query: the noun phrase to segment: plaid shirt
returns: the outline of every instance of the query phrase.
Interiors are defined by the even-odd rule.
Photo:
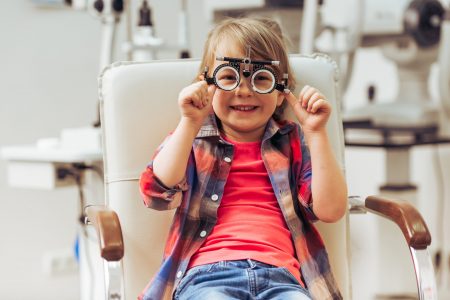
[[[216,223],[218,209],[233,157],[233,145],[221,139],[214,115],[210,115],[203,125],[194,141],[186,172],[185,181],[172,188],[165,187],[154,175],[151,162],[141,176],[140,189],[146,206],[158,210],[165,210],[177,208],[165,248],[162,266],[139,298],[145,300],[160,300],[172,299],[172,295],[187,269],[190,258],[199,248]],[[287,122],[280,124],[271,119],[267,124],[261,145],[262,157],[277,199],[292,236],[303,279],[313,299],[323,300],[330,299],[342,299],[330,269],[328,258],[322,239],[312,223],[316,218],[312,210],[311,185],[311,165],[309,151],[305,144],[302,131],[296,123]],[[211,201],[212,195],[219,195],[219,201]],[[163,147],[164,143],[158,149],[156,153]]]

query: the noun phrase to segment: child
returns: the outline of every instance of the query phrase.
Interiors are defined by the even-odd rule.
[[[146,206],[159,210],[177,208],[165,249],[162,266],[141,296],[140,299],[188,299],[209,300],[232,299],[342,299],[332,274],[323,242],[312,221],[336,222],[345,214],[347,194],[345,181],[331,150],[325,126],[331,111],[330,105],[319,91],[306,85],[297,99],[290,91],[294,86],[285,45],[278,25],[274,21],[243,18],[227,20],[215,27],[208,36],[201,65],[201,72],[207,68],[200,80],[181,90],[178,101],[181,117],[178,126],[159,148],[152,161],[141,176],[140,187]],[[301,126],[281,119],[281,111],[286,101],[291,106]],[[283,78],[282,83],[276,78]]]

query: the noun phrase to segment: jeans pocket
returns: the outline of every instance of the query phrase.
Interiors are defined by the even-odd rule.
[[[290,278],[290,279],[295,281],[295,283],[299,284],[298,279],[285,267],[279,267],[279,268],[286,276]]]
[[[311,296],[308,290],[304,287],[302,283],[300,283],[296,277],[285,267],[281,267],[277,268],[280,269],[289,279],[293,281],[293,283],[297,284],[300,289],[301,289],[303,293],[309,297],[311,297]]]
[[[190,283],[191,283],[194,278],[201,273],[205,273],[208,272],[214,267],[215,263],[211,263],[213,264],[209,264],[196,266],[190,269],[186,272],[184,276],[179,283],[175,291],[174,295],[174,299],[178,299],[179,296],[183,289]]]

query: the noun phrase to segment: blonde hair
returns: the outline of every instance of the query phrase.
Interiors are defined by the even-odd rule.
[[[209,34],[205,43],[199,74],[203,74],[205,67],[209,66],[209,76],[214,71],[210,69],[214,64],[217,54],[216,52],[220,44],[226,41],[233,41],[234,45],[240,47],[243,52],[247,54],[247,48],[251,47],[251,59],[277,60],[280,61],[279,66],[273,66],[279,82],[285,72],[288,74],[288,88],[293,91],[295,87],[295,79],[289,63],[286,41],[281,29],[278,23],[269,19],[247,18],[231,18],[223,21],[216,26]],[[284,102],[280,109],[277,109],[273,117],[278,120],[282,118],[282,113],[286,104]]]

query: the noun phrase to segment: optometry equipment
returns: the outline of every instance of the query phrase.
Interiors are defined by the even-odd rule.
[[[445,10],[441,0],[399,0],[394,2],[386,0],[375,1],[367,0],[346,0],[344,5],[341,1],[330,0],[321,8],[322,24],[322,31],[316,41],[315,45],[319,52],[329,53],[339,63],[343,76],[341,84],[344,91],[348,86],[352,71],[356,51],[360,48],[367,47],[378,47],[384,57],[393,62],[397,70],[398,80],[398,94],[391,101],[383,103],[377,101],[368,103],[354,109],[344,109],[344,120],[350,122],[369,122],[375,126],[409,128],[417,128],[421,131],[425,130],[441,136],[450,136],[448,130],[449,123],[448,112],[443,111],[448,107],[449,99],[445,97],[440,97],[441,103],[434,103],[428,89],[428,80],[430,76],[432,64],[438,60],[439,54],[439,48],[446,46],[442,32]],[[446,68],[440,64],[439,69]],[[353,7],[352,11],[346,8]],[[448,82],[445,89],[448,90]]]
[[[331,0],[324,3],[321,13],[323,30],[314,43],[319,52],[326,52],[333,56],[343,70],[342,91],[346,89],[352,74],[353,62],[358,49],[364,47],[377,47],[385,58],[394,63],[397,70],[398,84],[398,94],[391,101],[377,102],[372,101],[358,108],[344,110],[347,146],[370,147],[382,148],[386,154],[385,165],[386,183],[380,187],[380,193],[388,197],[407,199],[413,203],[419,204],[417,187],[410,178],[411,150],[415,145],[450,143],[450,110],[449,83],[450,15],[443,1],[431,0],[400,0],[396,1],[380,0],[357,0],[335,1]],[[400,245],[392,243],[386,248],[382,243],[378,243],[373,253],[381,258],[378,272],[390,272],[391,277],[373,276],[378,280],[372,283],[378,293],[383,292],[382,297],[398,297],[413,290],[412,281],[406,266],[406,254],[399,251],[393,253],[391,249],[400,249]],[[447,197],[438,194],[436,198],[437,206],[442,208],[436,216],[436,226],[441,228],[433,242],[433,246],[437,254],[435,258],[438,273],[439,299],[449,299],[449,247],[446,239],[448,228],[445,224],[446,205]],[[438,78],[440,102],[433,100],[429,90],[429,81],[432,65],[437,62],[439,71]],[[395,240],[391,228],[386,224],[378,224],[377,229],[380,233],[380,239]],[[389,278],[404,278],[401,285],[394,283]],[[374,99],[374,88],[368,91],[369,100]],[[404,268],[389,269],[393,264],[402,264]],[[380,88],[390,84],[385,80]],[[440,160],[438,152],[435,159]],[[426,200],[433,198],[427,195]]]
[[[288,73],[283,74],[282,82],[278,83],[277,75],[271,68],[267,67],[271,65],[275,66],[279,66],[279,61],[269,60],[252,60],[248,57],[244,58],[220,57],[216,57],[216,60],[228,62],[218,66],[214,71],[212,77],[208,77],[208,67],[205,67],[204,74],[205,81],[209,84],[215,84],[220,89],[227,91],[232,91],[238,86],[241,80],[240,73],[241,64],[245,65],[242,73],[245,78],[250,78],[252,89],[259,94],[269,94],[275,89],[285,93],[289,93],[289,89],[287,89],[288,79]],[[250,66],[252,66],[252,70],[250,72]]]
[[[137,28],[134,31],[133,35],[129,34],[126,41],[122,46],[123,52],[127,54],[128,60],[137,61],[146,61],[158,59],[158,53],[166,51],[179,51],[179,58],[191,58],[189,40],[189,20],[187,12],[188,9],[187,0],[180,0],[181,9],[178,15],[178,39],[176,43],[171,43],[160,37],[157,37],[155,33],[154,23],[152,17],[152,10],[148,0],[142,0],[139,12],[139,20]],[[131,28],[131,23],[126,25]],[[127,22],[129,23],[131,18],[128,18]]]

